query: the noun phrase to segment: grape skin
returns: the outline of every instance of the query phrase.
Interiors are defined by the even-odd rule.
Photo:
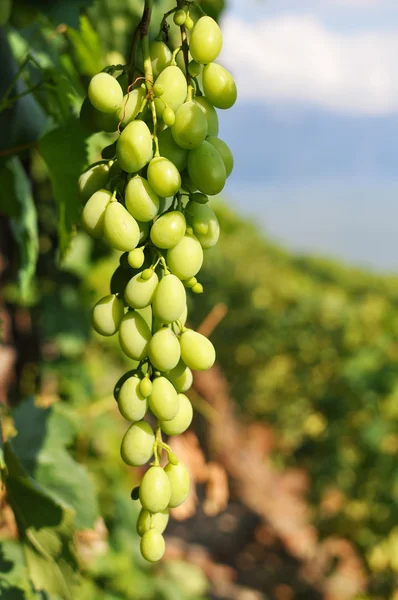
[[[139,389],[141,380],[137,377],[134,376],[127,379],[122,385],[117,399],[120,412],[124,418],[132,422],[139,421],[143,419],[147,411],[147,400],[141,396]]]
[[[173,419],[166,421],[161,421],[160,424],[162,430],[165,434],[170,436],[179,435],[185,432],[191,424],[193,416],[193,410],[192,405],[188,398],[184,394],[180,393],[178,395],[179,404],[179,408],[176,415]]]
[[[203,250],[197,238],[193,235],[185,235],[179,243],[174,247],[168,250],[167,255],[167,263],[170,269],[179,279],[184,280],[188,279],[196,275],[202,266],[203,262]]]
[[[206,138],[208,127],[206,116],[199,106],[193,102],[186,102],[178,109],[175,115],[175,122],[171,129],[174,140],[179,146],[185,149],[190,150],[199,146]]]
[[[124,293],[124,297],[127,304],[132,308],[141,309],[146,307],[152,304],[153,299],[158,283],[158,276],[154,271],[152,277],[148,280],[144,280],[141,275],[141,273],[136,274],[129,282],[126,287]]]
[[[189,493],[190,487],[190,476],[188,471],[185,466],[180,463],[174,465],[169,462],[165,468],[165,472],[170,481],[171,494],[169,502],[169,508],[175,508],[182,504],[186,499]]]
[[[114,113],[117,108],[121,105],[123,98],[123,91],[118,81],[110,75],[106,73],[97,73],[90,81],[88,89],[88,96],[93,106],[98,110],[105,113]]]
[[[210,369],[213,365],[215,361],[215,352],[213,344],[204,336],[192,330],[187,330],[180,336],[181,354],[182,359],[188,367],[194,370],[203,371]]]
[[[104,218],[106,210],[110,202],[112,196],[111,192],[102,189],[95,192],[93,194],[89,199],[83,209],[81,217],[81,223],[86,232],[94,238],[98,239],[102,237],[104,233]]]
[[[178,66],[167,66],[160,74],[156,80],[155,85],[161,85],[165,91],[161,98],[156,98],[155,101],[156,110],[158,117],[162,117],[165,107],[168,106],[175,112],[185,101],[187,94],[187,83],[184,75]]]
[[[223,42],[221,31],[217,23],[210,16],[203,16],[198,20],[193,28],[190,39],[190,52],[194,60],[199,63],[206,64],[213,62],[217,58],[221,51]]]
[[[91,322],[94,329],[100,334],[104,336],[113,336],[118,330],[124,314],[124,303],[114,295],[108,295],[97,302],[92,311]]]
[[[200,146],[190,151],[188,158],[188,173],[191,179],[199,191],[207,195],[215,195],[221,192],[225,185],[226,181],[226,172],[224,163],[219,153],[214,146],[205,140]]]
[[[234,80],[229,72],[219,64],[211,63],[206,65],[203,71],[203,87],[205,95],[211,103],[214,106],[221,109],[229,109],[235,104],[237,97],[237,89]]]
[[[155,435],[150,425],[145,421],[141,421],[131,425],[125,434],[122,441],[121,448],[121,457],[125,463],[131,466],[141,466],[149,461],[153,453],[153,445],[155,441]]]
[[[109,168],[108,164],[99,164],[89,169],[80,176],[78,182],[78,189],[81,200],[85,202],[96,192],[104,187],[108,180],[109,172]]]
[[[154,334],[149,344],[148,352],[150,360],[154,367],[160,371],[169,371],[175,367],[180,359],[181,352],[178,340],[175,334],[168,328],[162,328]]]
[[[122,102],[120,107],[116,110],[115,115],[116,118],[120,124],[121,128],[125,128],[128,124],[134,120],[140,112],[142,103],[146,95],[146,90],[145,86],[143,86],[131,91],[123,96]]]
[[[171,323],[177,320],[182,314],[186,305],[186,292],[184,286],[176,276],[170,274],[163,277],[159,283],[154,294],[152,303],[154,315],[163,323]]]
[[[145,473],[141,482],[139,498],[143,507],[152,513],[158,513],[163,511],[168,508],[171,494],[170,480],[161,466],[152,466]]]
[[[147,173],[148,181],[152,189],[161,197],[172,197],[181,188],[181,176],[176,166],[170,161],[164,157],[159,156],[152,159],[149,164]]]
[[[218,241],[220,232],[220,228],[218,220],[213,210],[206,204],[200,204],[191,200],[187,204],[186,209],[192,220],[192,224],[196,235],[203,249],[207,249],[214,246]],[[206,231],[203,234],[198,231],[200,225],[205,226]]]
[[[226,177],[228,178],[231,174],[233,170],[234,164],[234,158],[232,153],[230,149],[226,143],[218,137],[214,136],[210,136],[206,138],[206,141],[212,144],[216,149],[219,153],[224,163],[226,171]]]
[[[174,140],[170,127],[161,132],[158,136],[160,154],[169,160],[174,163],[178,170],[181,172],[186,168],[188,159],[188,151],[182,148]]]
[[[104,232],[104,236],[109,245],[114,248],[123,251],[131,251],[139,244],[140,232],[137,222],[121,204],[117,202],[111,202],[107,207],[105,211],[103,224]]]
[[[152,160],[153,152],[152,136],[148,127],[143,121],[133,121],[126,126],[119,137],[116,148],[116,155],[121,168],[128,173],[134,173],[139,171]]]
[[[119,331],[119,342],[122,350],[128,357],[138,361],[140,361],[147,357],[148,353],[148,347],[151,337],[151,332],[147,324],[141,315],[136,311],[131,311],[124,316],[120,324]]]
[[[151,240],[156,247],[163,249],[169,249],[174,247],[183,239],[186,229],[186,221],[184,215],[179,211],[171,211],[159,217],[152,226],[150,234]]]
[[[217,136],[219,131],[219,124],[217,112],[213,105],[209,101],[205,96],[196,96],[193,101],[201,108],[204,113],[208,124],[208,136]]]
[[[163,557],[165,550],[165,543],[164,539],[162,535],[156,528],[152,528],[143,535],[141,539],[140,546],[141,553],[144,558],[149,562],[154,563],[159,561]]]
[[[156,529],[159,533],[163,533],[167,526],[169,519],[169,511],[166,509],[161,512],[152,514],[147,509],[141,509],[137,522],[137,533],[142,537],[146,532],[150,530],[151,526]]]

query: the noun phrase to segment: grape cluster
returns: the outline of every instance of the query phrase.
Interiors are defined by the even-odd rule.
[[[131,423],[121,442],[121,456],[126,464],[137,467],[152,461],[139,486],[131,493],[142,505],[137,525],[143,557],[152,562],[160,560],[165,550],[163,534],[168,521],[169,509],[180,505],[187,497],[190,485],[189,474],[162,438],[162,434],[173,436],[183,433],[190,425],[193,415],[192,404],[185,394],[193,384],[192,370],[208,370],[215,361],[215,348],[206,337],[187,327],[187,288],[199,295],[204,289],[197,279],[204,257],[204,251],[217,243],[220,231],[217,217],[208,204],[208,196],[220,193],[233,167],[233,156],[227,145],[218,137],[218,117],[215,107],[226,110],[235,103],[237,92],[233,77],[215,61],[222,47],[221,32],[216,22],[208,16],[202,16],[194,23],[187,9],[179,4],[163,18],[160,38],[150,43],[146,32],[142,33],[135,63],[140,64],[139,51],[142,58],[143,72],[131,82],[131,66],[110,67],[92,78],[81,111],[81,121],[92,131],[119,131],[117,141],[102,150],[103,159],[89,168],[79,179],[79,192],[85,204],[81,219],[84,230],[95,238],[102,238],[113,248],[122,252],[120,263],[111,279],[110,294],[97,302],[92,311],[92,327],[104,337],[118,333],[121,350],[134,362],[133,369],[124,375],[114,387],[120,414]],[[182,46],[172,51],[167,44],[167,28],[163,24],[170,14],[181,29]],[[180,50],[185,60],[177,64],[177,57]],[[160,466],[164,454],[168,461],[165,467]]]

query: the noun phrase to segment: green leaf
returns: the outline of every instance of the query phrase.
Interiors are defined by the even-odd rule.
[[[33,600],[36,596],[33,591],[28,576],[28,572],[24,558],[23,549],[22,545],[17,542],[5,540],[0,543],[0,597],[4,600]]]
[[[80,20],[80,30],[68,29],[67,33],[74,50],[79,68],[82,74],[92,76],[102,70],[105,65],[102,56],[102,49],[100,37],[97,32],[92,26],[87,16],[83,15]]]
[[[77,181],[87,162],[86,137],[77,118],[73,118],[65,125],[57,128],[44,136],[39,142],[39,150],[47,165],[54,195],[58,205],[59,215],[58,231],[59,235],[59,246],[62,259],[68,249],[75,226],[79,219],[81,208],[81,203],[77,191]]]
[[[66,3],[65,0],[53,0],[49,3],[48,0],[38,0],[37,3],[39,10],[44,13],[57,24],[62,23],[74,27],[78,27],[80,11],[91,4],[92,0],[68,0]]]

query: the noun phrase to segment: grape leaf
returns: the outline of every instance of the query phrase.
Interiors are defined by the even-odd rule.
[[[65,0],[53,0],[49,3],[48,0],[36,0],[36,5],[39,10],[45,14],[53,21],[57,24],[61,23],[73,27],[78,27],[80,11],[91,4],[92,0],[68,0],[66,3]]]
[[[92,76],[102,70],[105,65],[102,56],[102,48],[100,38],[97,32],[91,24],[87,16],[83,15],[80,20],[80,29],[76,30],[68,28],[67,33],[74,50],[81,74]]]

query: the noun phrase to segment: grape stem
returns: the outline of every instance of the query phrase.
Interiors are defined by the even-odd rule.
[[[157,134],[157,117],[153,89],[154,81],[152,65],[149,46],[149,28],[152,12],[153,0],[145,0],[145,5],[140,27],[140,35],[144,59],[144,67],[146,87],[148,92],[148,97],[151,107],[153,126],[153,137],[155,144],[155,157],[160,156],[158,139]]]
[[[189,48],[186,30],[185,24],[180,27],[181,33],[182,49],[183,53],[186,73],[186,77],[188,86],[192,85],[191,84],[191,76],[188,69],[189,61]],[[187,3],[182,0],[177,0],[177,7],[181,8]]]
[[[162,447],[163,443],[161,429],[159,425],[157,425],[156,429],[154,446],[153,449],[154,459],[153,466],[159,466],[162,452]]]

